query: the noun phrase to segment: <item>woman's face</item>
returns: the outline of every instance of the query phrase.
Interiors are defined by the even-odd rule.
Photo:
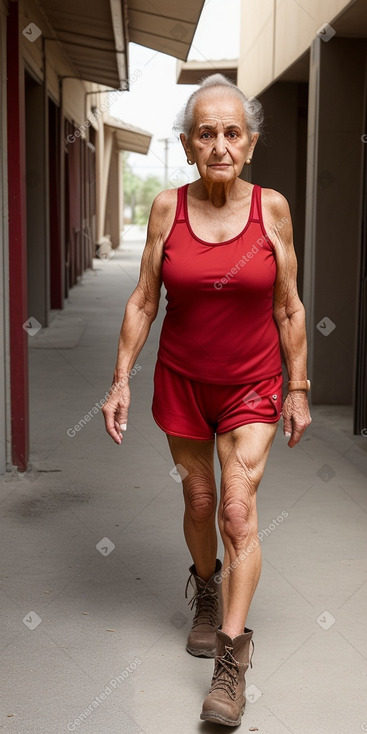
[[[251,157],[258,138],[258,133],[253,134],[251,138],[248,134],[243,106],[240,99],[226,90],[213,89],[205,92],[198,100],[194,109],[194,120],[193,129],[189,139],[183,133],[181,137],[188,159],[196,163],[200,176],[206,181],[212,183],[225,183],[239,176],[247,158]]]

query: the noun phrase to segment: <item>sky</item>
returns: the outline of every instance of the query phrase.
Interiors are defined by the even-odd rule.
[[[159,141],[165,138],[170,138],[168,159],[169,165],[169,176],[172,180],[172,186],[176,176],[182,179],[192,180],[197,177],[196,167],[190,167],[187,163],[181,143],[171,129],[177,113],[184,105],[190,95],[197,87],[190,85],[176,85],[176,59],[172,57],[135,44],[129,43],[130,91],[121,93],[118,100],[109,108],[111,115],[153,134],[149,155],[129,154],[129,162],[135,173],[145,178],[149,175],[155,175],[164,180],[164,143]],[[239,55],[240,0],[206,0],[187,60],[235,59]]]

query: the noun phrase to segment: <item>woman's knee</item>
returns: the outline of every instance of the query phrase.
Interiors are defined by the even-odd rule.
[[[228,540],[236,549],[242,549],[247,545],[251,538],[256,536],[257,528],[256,493],[252,493],[246,490],[242,487],[240,491],[230,492],[225,493],[221,502],[219,514],[219,526],[224,543]]]
[[[221,527],[223,538],[229,538],[233,546],[241,548],[249,537],[250,528],[249,517],[249,512],[246,503],[240,500],[236,500],[234,501],[229,501],[224,503],[221,514]]]
[[[209,520],[215,512],[216,508],[216,489],[214,477],[199,475],[190,472],[183,482],[183,489],[186,509],[194,523],[200,524]]]

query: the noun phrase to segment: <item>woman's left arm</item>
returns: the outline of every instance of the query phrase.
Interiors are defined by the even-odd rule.
[[[263,189],[263,213],[265,229],[274,245],[277,269],[274,293],[274,317],[278,326],[281,344],[287,368],[289,380],[302,381],[307,380],[307,346],[305,322],[305,309],[299,297],[297,287],[297,261],[293,241],[293,231],[290,211],[287,200],[278,192],[268,189]],[[311,421],[307,396],[307,392],[302,390],[288,392],[283,405],[283,430],[285,435],[289,437],[288,446],[292,447],[298,443]]]

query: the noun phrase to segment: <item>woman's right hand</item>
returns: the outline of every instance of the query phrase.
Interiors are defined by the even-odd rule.
[[[106,430],[117,444],[122,444],[122,435],[127,426],[128,413],[130,402],[130,390],[128,380],[124,380],[120,382],[115,382],[111,385],[109,397],[104,404],[102,410],[104,417]]]

